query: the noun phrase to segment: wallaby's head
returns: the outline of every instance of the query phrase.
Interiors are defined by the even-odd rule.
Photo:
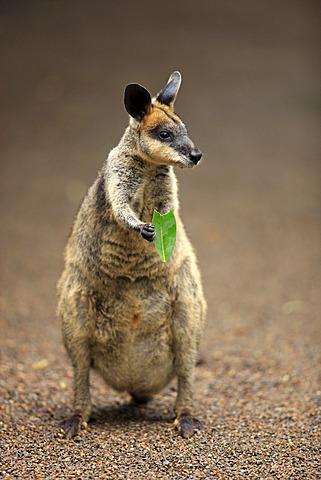
[[[152,163],[160,165],[172,165],[182,167],[193,167],[200,161],[202,154],[195,146],[189,137],[185,126],[178,116],[174,112],[174,104],[181,82],[181,74],[177,71],[173,72],[164,88],[153,99],[147,89],[138,84],[130,84],[126,86],[124,99],[125,107],[131,117],[130,122],[130,126],[137,134],[139,154],[146,160]]]

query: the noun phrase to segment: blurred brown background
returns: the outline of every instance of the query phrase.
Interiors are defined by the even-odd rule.
[[[274,413],[277,430],[289,432],[299,419],[316,419],[319,386],[320,296],[320,183],[319,80],[320,6],[316,0],[242,1],[233,0],[123,1],[10,0],[0,2],[1,179],[0,202],[1,227],[0,278],[1,367],[5,375],[0,386],[8,402],[9,390],[17,393],[11,409],[5,410],[4,423],[11,421],[23,427],[33,417],[47,429],[61,419],[70,405],[70,369],[61,342],[59,322],[55,317],[55,285],[62,268],[62,252],[76,210],[87,187],[92,183],[109,150],[117,143],[128,121],[123,105],[123,89],[128,82],[140,82],[154,94],[164,85],[172,70],[180,70],[184,79],[175,108],[189,128],[192,139],[203,152],[205,161],[194,171],[178,171],[182,214],[188,231],[197,250],[209,306],[208,323],[202,346],[207,362],[198,372],[197,400],[213,429],[243,397],[244,403],[267,412],[284,402],[292,407],[292,428]],[[20,409],[35,391],[52,407]],[[223,439],[235,428],[233,423],[221,428]],[[256,385],[257,391],[243,390],[250,381]],[[101,404],[110,404],[105,388]],[[245,414],[243,407],[239,406],[237,421]],[[255,404],[259,390],[264,401]],[[251,408],[246,414],[254,421]]]

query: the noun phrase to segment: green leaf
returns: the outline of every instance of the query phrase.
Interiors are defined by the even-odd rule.
[[[173,251],[175,245],[176,239],[176,220],[173,212],[171,211],[165,214],[161,214],[155,210],[154,211],[152,223],[155,228],[156,232],[156,236],[154,242],[157,251],[160,257],[163,262],[167,262],[171,255]]]

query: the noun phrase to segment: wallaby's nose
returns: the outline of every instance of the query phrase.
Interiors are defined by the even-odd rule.
[[[199,162],[202,156],[202,155],[201,151],[197,149],[192,149],[189,155],[189,156],[192,161],[196,166],[198,162]]]

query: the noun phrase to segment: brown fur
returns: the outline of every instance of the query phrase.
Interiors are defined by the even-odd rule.
[[[82,422],[87,422],[92,410],[89,388],[89,372],[92,367],[99,372],[108,384],[116,390],[129,392],[137,401],[145,401],[165,387],[175,375],[178,379],[178,390],[175,408],[178,426],[183,436],[191,436],[195,428],[201,428],[201,423],[192,416],[192,391],[195,360],[206,308],[196,259],[180,218],[177,194],[177,185],[172,165],[191,168],[197,151],[188,136],[184,125],[172,110],[180,82],[180,75],[175,71],[161,93],[167,104],[161,104],[157,99],[145,105],[143,114],[125,105],[131,116],[130,123],[117,147],[111,151],[97,179],[88,192],[77,215],[65,251],[65,268],[58,284],[58,312],[61,318],[64,342],[74,368],[74,415],[60,424],[69,438],[76,434]],[[166,264],[161,261],[152,243],[153,229],[149,224],[155,209],[163,213],[173,209],[177,222],[177,242],[172,256]],[[164,142],[152,133],[158,127],[171,130],[173,142]],[[135,108],[138,101],[135,91],[132,95]]]

